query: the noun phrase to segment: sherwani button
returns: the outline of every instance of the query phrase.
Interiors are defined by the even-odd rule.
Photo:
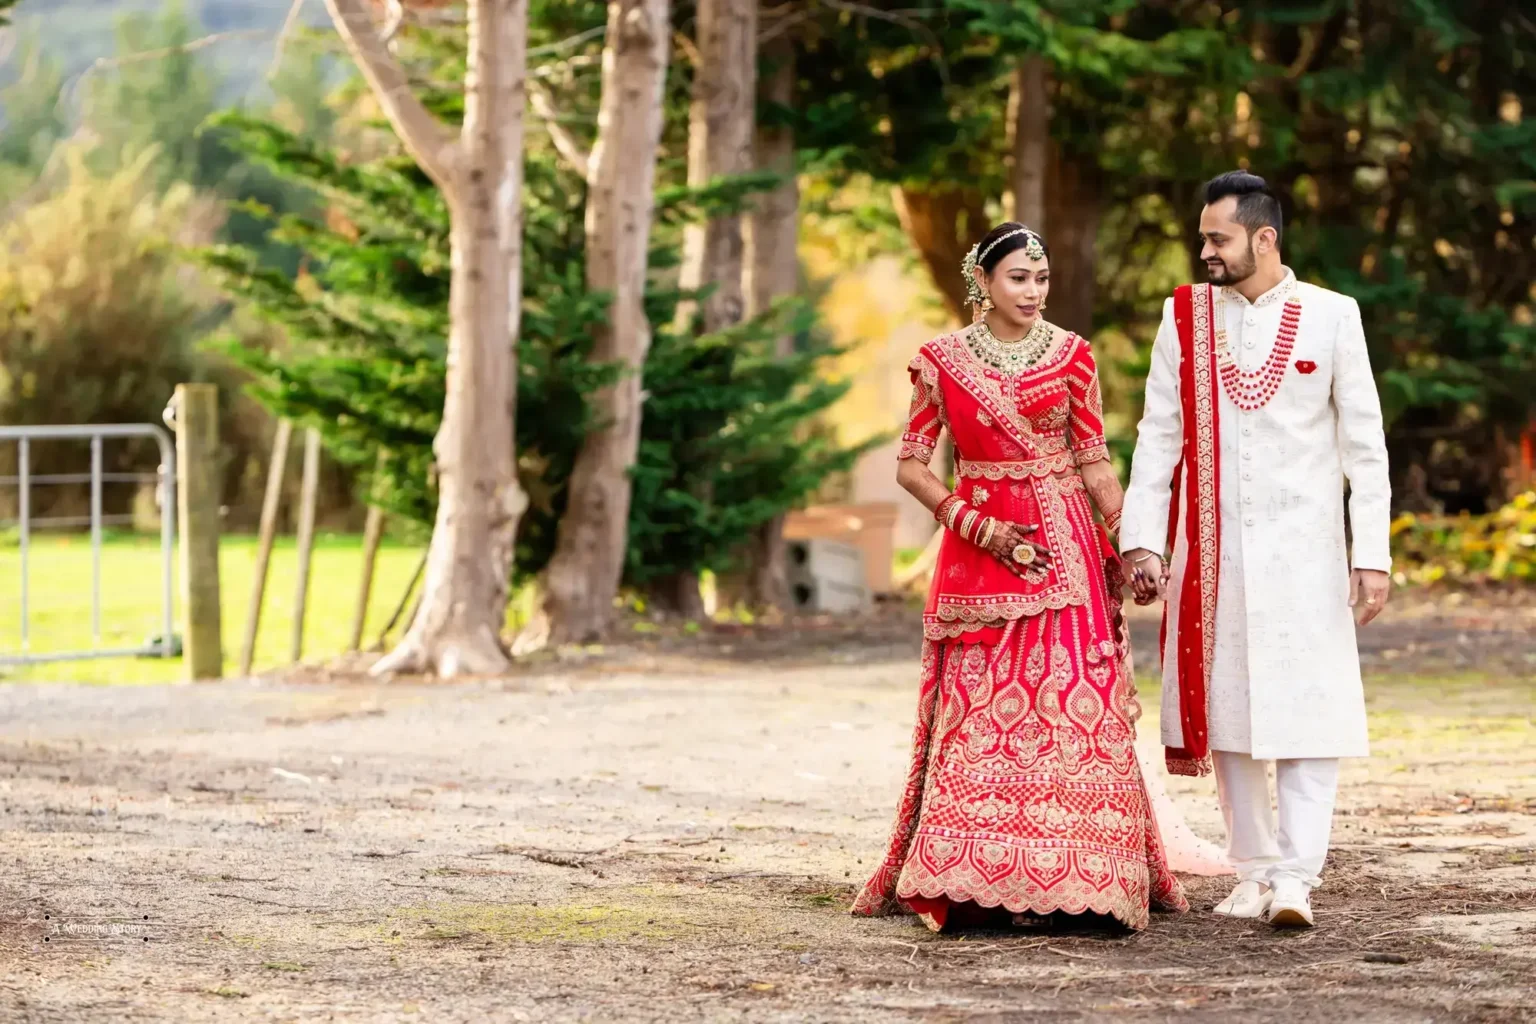
[[[1250,516],[1245,519],[1245,524],[1249,526],[1255,525],[1255,521],[1254,517]]]

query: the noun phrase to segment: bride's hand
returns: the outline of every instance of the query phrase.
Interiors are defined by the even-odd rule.
[[[1020,563],[1013,557],[1015,549],[1022,545],[1033,550],[1035,554],[1034,562],[1048,568],[1052,555],[1048,548],[1027,538],[1038,531],[1038,525],[1022,525],[999,519],[987,550],[1017,576],[1024,577],[1026,565]]]

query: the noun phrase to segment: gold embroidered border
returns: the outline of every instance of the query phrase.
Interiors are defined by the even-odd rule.
[[[1213,377],[1211,318],[1213,287],[1207,283],[1193,304],[1194,368],[1196,427],[1196,456],[1194,496],[1198,502],[1198,528],[1200,532],[1201,563],[1199,567],[1202,598],[1202,622],[1207,724],[1209,720],[1210,685],[1216,635],[1215,624],[1219,562],[1218,480],[1217,475],[1215,384]]]
[[[1108,461],[1110,456],[1107,444],[1100,442],[1076,450],[1076,464],[1085,465],[1101,461]]]
[[[916,373],[924,388],[929,402],[936,406],[938,418],[944,428],[949,429],[949,421],[943,399],[938,367],[929,356],[926,345],[908,364],[909,373]],[[913,413],[921,410],[914,409]]]
[[[1045,477],[1069,471],[1076,463],[1069,451],[1031,460],[988,462],[982,461],[957,460],[956,472],[959,477],[999,481],[1006,479],[1022,480]]]
[[[936,447],[923,441],[913,441],[904,439],[898,454],[898,461],[909,459],[915,459],[925,464],[930,464]]]
[[[1044,541],[1056,557],[1060,582],[1048,591],[1033,595],[1010,595],[974,600],[948,598],[940,592],[934,615],[925,617],[924,636],[931,640],[953,639],[966,632],[998,625],[1044,612],[1089,603],[1090,587],[1084,550],[1074,534],[1065,496],[1082,486],[1081,477],[1074,474],[1068,477],[1051,477],[1045,479],[1058,481],[1055,486],[1040,486],[1044,481],[1035,482],[1036,501],[1043,513]]]
[[[972,396],[989,416],[1011,436],[1014,442],[1036,451],[1048,450],[1042,438],[1033,431],[1031,421],[1019,411],[1016,399],[1010,397],[1002,379],[996,379],[988,375],[988,368],[976,358],[962,332],[936,340],[925,349],[944,363],[952,378]],[[1075,345],[1063,341],[1056,357],[1012,378],[1007,378],[1009,383],[1055,369],[1062,356],[1075,350]]]

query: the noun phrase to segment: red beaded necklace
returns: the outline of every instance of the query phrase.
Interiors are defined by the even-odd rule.
[[[1240,368],[1228,345],[1225,323],[1224,297],[1219,290],[1216,294],[1215,326],[1218,372],[1224,390],[1241,411],[1250,412],[1262,408],[1274,397],[1283,382],[1294,346],[1301,313],[1301,303],[1293,296],[1286,301],[1274,346],[1269,356],[1257,370],[1245,371]]]

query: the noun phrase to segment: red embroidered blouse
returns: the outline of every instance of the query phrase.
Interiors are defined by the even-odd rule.
[[[1101,395],[1096,365],[1088,341],[1075,334],[1068,337],[1046,361],[1018,374],[1007,375],[979,361],[960,332],[927,342],[909,365],[915,391],[899,457],[930,461],[941,430],[948,429],[956,449],[956,492],[987,515],[1041,529],[1031,537],[1054,553],[1048,568],[1034,568],[1023,581],[997,562],[993,555],[949,532],[942,543],[925,614],[925,635],[933,639],[948,638],[1047,610],[1091,602],[1100,571],[1089,573],[1089,560],[1101,564],[1106,551],[1112,556],[1104,530],[1095,523],[1077,466],[1109,458],[1103,428]]]

